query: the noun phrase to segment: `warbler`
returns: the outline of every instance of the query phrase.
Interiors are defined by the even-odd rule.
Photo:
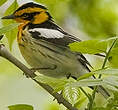
[[[72,52],[69,47],[68,45],[74,42],[78,42],[82,41],[78,38],[66,32],[60,27],[56,24],[55,23],[50,14],[45,6],[36,3],[30,2],[21,6],[12,14],[8,16],[3,17],[2,19],[14,19],[15,21],[20,23],[19,27],[18,28],[18,32],[17,39],[19,47],[20,50],[22,55],[29,65],[33,68],[37,70],[42,74],[51,77],[59,78],[62,77],[68,77],[66,78],[72,77],[76,79],[80,76],[90,71],[89,67],[91,67],[90,63],[87,60],[80,52]]]

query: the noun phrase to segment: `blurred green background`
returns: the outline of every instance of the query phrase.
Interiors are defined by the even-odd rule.
[[[89,39],[93,39],[97,38],[98,39],[102,38],[102,39],[110,37],[117,35],[118,31],[118,0],[36,0],[34,1],[39,2],[42,4],[46,5],[46,6],[53,17],[55,22],[59,25],[61,26],[67,31],[83,40]],[[56,101],[53,101],[53,97],[51,96],[44,90],[32,81],[33,80],[27,79],[24,75],[23,77],[23,72],[18,69],[12,64],[2,58],[0,58],[0,110],[8,110],[6,106],[17,104],[28,104],[34,106],[34,110],[62,110],[65,108],[64,107],[57,104]],[[17,45],[16,38],[14,38],[16,39],[10,42],[13,42],[11,53],[15,56],[21,61],[25,64],[27,65],[27,64],[22,57],[20,53]],[[0,14],[1,18],[3,16],[5,11],[14,1],[15,0],[8,0],[5,4],[0,7]],[[101,58],[98,62],[98,58],[94,58],[88,57],[91,62],[95,68],[99,68],[101,64]],[[2,41],[9,49],[8,40],[5,36],[2,40]],[[19,5],[30,1],[32,0],[17,0],[19,4]],[[102,104],[102,100],[100,103],[100,97],[96,100],[101,104]],[[0,23],[0,27],[2,27],[2,23]],[[14,36],[16,36],[15,33]]]

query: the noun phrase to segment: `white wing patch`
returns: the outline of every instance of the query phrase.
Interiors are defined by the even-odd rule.
[[[38,32],[42,35],[39,35],[39,37],[42,36],[46,38],[63,38],[64,36],[64,34],[57,30],[49,29],[40,28],[36,28],[34,29],[30,29],[29,32]]]

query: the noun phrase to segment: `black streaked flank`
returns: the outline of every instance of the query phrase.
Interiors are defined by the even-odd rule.
[[[33,48],[30,47],[31,50],[35,52],[37,52],[37,50]]]
[[[42,56],[47,57],[43,52],[38,49],[38,51]]]
[[[14,13],[21,10],[31,7],[32,8],[38,7],[37,8],[47,9],[45,6],[41,5],[31,2],[27,3],[18,8]]]
[[[25,47],[23,44],[19,43],[19,46]]]
[[[62,63],[62,62],[52,56],[48,55],[47,55],[49,58],[60,63]]]

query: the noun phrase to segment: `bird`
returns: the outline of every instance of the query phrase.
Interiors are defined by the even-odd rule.
[[[26,61],[32,68],[36,70],[41,74],[45,75],[49,77],[60,78],[65,77],[69,78],[71,77],[75,79],[79,78],[82,75],[86,73],[91,71],[90,69],[91,65],[90,64],[83,54],[79,52],[73,52],[69,47],[70,42],[71,43],[78,42],[82,41],[80,39],[72,35],[65,31],[59,26],[55,23],[50,13],[49,13],[47,8],[43,5],[37,3],[31,2],[29,2],[22,5],[17,9],[10,15],[4,17],[1,19],[12,19],[19,23],[18,30],[17,40],[20,51],[22,55]]]

